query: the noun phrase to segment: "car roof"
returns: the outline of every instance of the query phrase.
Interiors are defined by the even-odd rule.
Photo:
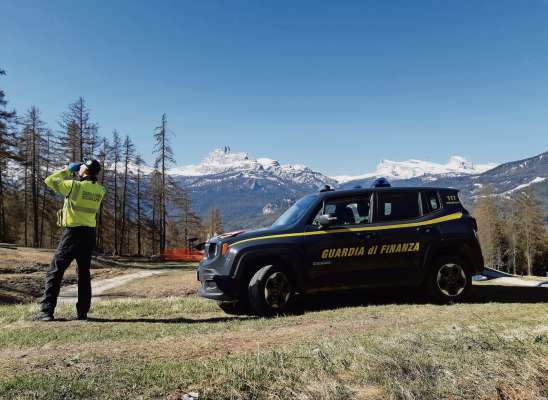
[[[323,199],[325,198],[353,196],[375,192],[407,191],[433,191],[449,191],[458,192],[458,189],[451,188],[437,187],[377,187],[375,188],[358,188],[338,190],[328,190],[319,192],[318,196]]]

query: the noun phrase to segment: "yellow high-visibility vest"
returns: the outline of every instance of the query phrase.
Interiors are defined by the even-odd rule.
[[[64,227],[75,227],[79,226],[96,227],[96,215],[99,209],[105,193],[105,188],[99,183],[88,180],[81,181],[75,180],[65,180],[64,178],[70,176],[70,171],[66,168],[47,177],[45,180],[46,185],[55,191],[65,196],[64,204],[62,209],[58,211],[58,225]]]

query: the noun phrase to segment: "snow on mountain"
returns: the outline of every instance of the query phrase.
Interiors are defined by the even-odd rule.
[[[548,179],[548,177],[536,177],[527,183],[521,184],[512,189],[506,191],[502,193],[502,195],[506,195],[515,192],[526,188],[531,185],[540,183]]]
[[[197,165],[182,166],[169,169],[168,174],[176,177],[195,178],[208,177],[211,179],[219,179],[221,176],[225,178],[232,176],[240,178],[259,178],[275,180],[292,181],[298,184],[317,186],[327,183],[333,184],[335,183],[332,179],[312,170],[304,165],[298,164],[286,164],[282,165],[277,161],[273,159],[263,157],[255,159],[250,158],[248,154],[243,152],[233,152],[228,148],[223,149],[215,149],[204,159]]]
[[[383,160],[378,164],[377,169],[373,172],[357,176],[338,176],[332,177],[340,184],[356,180],[378,177],[384,177],[390,180],[401,180],[414,178],[429,175],[459,176],[462,175],[473,175],[485,172],[497,166],[495,163],[476,165],[462,157],[456,155],[451,157],[446,164],[440,164],[431,162],[412,159],[407,161],[399,161]]]

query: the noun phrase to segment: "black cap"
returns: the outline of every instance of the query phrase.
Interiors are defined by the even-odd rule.
[[[97,160],[84,158],[83,160],[86,167],[90,174],[90,175],[94,176],[98,175],[101,169],[101,165],[100,164]]]

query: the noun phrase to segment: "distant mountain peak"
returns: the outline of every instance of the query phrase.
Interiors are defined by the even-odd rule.
[[[213,149],[199,164],[183,166],[171,168],[168,172],[170,175],[197,179],[202,178],[210,180],[237,174],[246,179],[263,179],[281,181],[287,182],[290,181],[300,185],[307,185],[311,187],[318,187],[325,184],[337,184],[334,180],[301,164],[280,164],[279,161],[267,157],[251,158],[247,152],[232,152],[229,147]]]
[[[223,148],[217,148],[213,150],[197,165],[190,165],[171,168],[169,171],[169,175],[192,176],[203,176],[238,170],[244,171],[265,170],[281,169],[290,170],[303,170],[307,168],[300,165],[282,165],[276,160],[264,157],[254,159],[250,158],[248,152],[232,152],[228,146]]]
[[[493,163],[481,165],[476,165],[462,157],[457,155],[453,155],[446,164],[442,164],[414,159],[403,161],[395,161],[383,159],[377,166],[376,171],[356,176],[337,176],[333,178],[342,184],[351,181],[383,176],[388,179],[396,180],[409,179],[427,175],[450,175],[454,176],[479,174],[498,166]]]

